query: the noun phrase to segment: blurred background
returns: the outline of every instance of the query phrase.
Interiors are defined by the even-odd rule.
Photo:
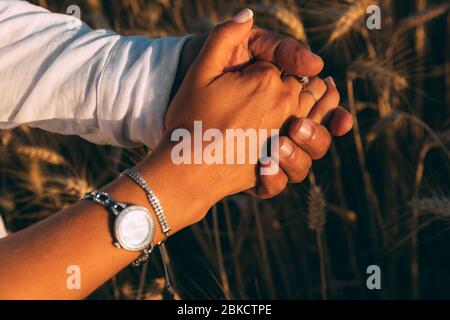
[[[253,8],[259,26],[285,33],[309,45],[326,60],[323,76],[332,75],[342,96],[341,104],[353,112],[355,129],[345,137],[336,139],[327,157],[315,163],[309,179],[302,184],[290,186],[283,194],[271,200],[261,201],[242,194],[227,198],[213,208],[207,219],[169,239],[168,244],[178,297],[188,299],[385,299],[450,298],[450,161],[450,121],[450,18],[448,1],[428,0],[361,0],[297,1],[293,0],[253,1],[197,0],[34,0],[37,4],[63,14],[73,3],[81,7],[82,19],[94,28],[107,28],[126,35],[142,34],[152,37],[181,36],[190,33],[203,33],[245,7]],[[1,132],[0,176],[0,211],[9,232],[18,231],[52,214],[76,201],[81,194],[109,181],[125,168],[138,161],[150,151],[143,148],[126,150],[93,145],[75,137],[64,137],[21,126],[14,130]],[[95,292],[90,299],[165,299],[164,280],[160,258],[156,254],[145,268],[127,268]],[[368,290],[366,268],[376,264],[381,268],[382,290]],[[381,30],[370,30],[365,26],[369,16],[365,8],[376,3],[381,9]]]

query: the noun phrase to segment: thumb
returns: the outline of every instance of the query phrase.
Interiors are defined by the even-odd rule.
[[[244,9],[231,19],[231,20],[218,25],[213,29],[194,63],[190,73],[194,73],[196,80],[202,83],[208,82],[223,73],[225,67],[229,64],[232,53],[249,35],[252,29],[253,23],[253,12],[249,9]]]

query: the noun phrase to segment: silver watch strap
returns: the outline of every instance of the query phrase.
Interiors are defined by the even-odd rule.
[[[123,203],[114,200],[109,194],[105,192],[95,191],[91,191],[82,195],[81,198],[82,200],[86,200],[88,199],[108,208],[113,212],[113,214],[117,216],[122,210],[126,208],[127,205]]]
[[[118,216],[122,210],[123,210],[128,206],[124,203],[120,202],[114,200],[108,193],[94,190],[86,193],[81,196],[80,200],[91,200],[111,210],[112,213],[116,216]],[[149,247],[144,249],[138,259],[131,264],[134,266],[139,266],[147,261],[151,252],[153,251],[153,244],[150,244]]]

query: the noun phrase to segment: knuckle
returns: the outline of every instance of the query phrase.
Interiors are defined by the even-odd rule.
[[[261,81],[273,81],[278,75],[276,71],[273,68],[269,67],[262,67],[260,70]]]
[[[278,93],[277,98],[277,102],[276,106],[278,109],[278,115],[282,117],[284,122],[290,115],[295,114],[298,108],[298,96],[296,97],[295,98],[291,92],[293,90],[282,90]]]
[[[279,72],[275,67],[270,64],[266,63],[262,64],[257,67],[258,79],[260,86],[265,87],[273,87],[273,86],[281,81]]]
[[[285,86],[284,95],[287,99],[297,102],[298,105],[299,95],[299,94],[301,90],[296,90],[294,89],[290,86]]]

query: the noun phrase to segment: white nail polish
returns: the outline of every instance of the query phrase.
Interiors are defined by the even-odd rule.
[[[331,84],[332,86],[336,87],[336,85],[333,78],[330,76],[325,79],[325,80]]]
[[[247,8],[238,13],[238,14],[234,16],[232,20],[235,22],[240,23],[244,23],[253,18],[253,11]]]
[[[273,175],[277,174],[280,168],[278,162],[271,158],[265,158],[260,160],[262,165],[261,164],[260,171],[260,175]]]

